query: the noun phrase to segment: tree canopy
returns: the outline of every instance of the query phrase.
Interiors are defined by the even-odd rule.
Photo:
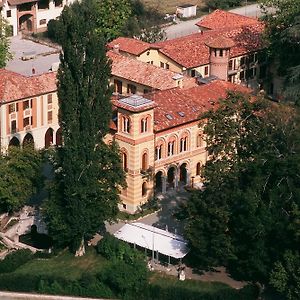
[[[84,0],[65,8],[60,18],[61,22],[62,49],[60,66],[58,74],[59,122],[61,126],[64,146],[58,150],[55,162],[56,176],[49,200],[46,204],[46,220],[48,224],[50,234],[58,245],[71,245],[73,250],[77,249],[82,238],[87,238],[98,230],[105,220],[114,218],[118,210],[119,192],[120,185],[124,184],[124,174],[122,170],[117,146],[113,144],[105,144],[103,138],[108,134],[112,111],[110,99],[112,93],[109,84],[111,66],[106,56],[105,43],[102,33],[96,30],[97,24],[97,3],[92,0]]]
[[[10,147],[8,153],[0,155],[0,211],[9,212],[15,211],[21,208],[32,195],[34,195],[41,185],[42,180],[41,171],[41,154],[33,149],[29,146],[22,148],[14,147]]]
[[[0,16],[0,68],[4,68],[5,67],[7,62],[11,57],[10,50],[9,52],[10,45],[8,37],[9,32],[9,28],[7,23],[6,20],[5,21],[1,15]]]
[[[286,76],[285,91],[285,95],[288,100],[292,100],[299,105],[300,93],[300,54],[299,56],[300,48],[300,2],[292,0],[262,0],[263,7],[273,7],[275,10],[275,14],[266,14],[266,35],[269,42],[269,54],[273,64],[276,62],[278,63],[278,74],[282,76]]]
[[[204,191],[195,191],[188,202],[185,211],[187,218],[186,235],[189,240],[198,265],[203,268],[221,265],[225,265],[234,277],[255,282],[268,283],[273,269],[273,279],[280,263],[284,265],[285,257],[287,251],[297,252],[299,247],[299,223],[300,187],[299,183],[300,157],[300,143],[299,112],[290,107],[267,102],[261,99],[254,101],[250,98],[241,94],[229,93],[228,97],[220,103],[220,107],[215,111],[211,111],[203,115],[203,121],[207,122],[204,131],[207,138],[207,150],[209,159],[203,169]]]

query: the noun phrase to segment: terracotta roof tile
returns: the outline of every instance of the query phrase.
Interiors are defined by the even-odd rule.
[[[135,55],[138,55],[149,49],[150,49],[150,44],[137,39],[123,37],[119,37],[111,42],[107,45],[109,49],[113,49],[115,45],[116,46],[119,46],[119,50],[122,52],[124,52]]]
[[[209,47],[211,48],[222,49],[231,48],[235,45],[232,39],[227,38],[223,36],[218,36],[216,37],[212,37],[212,38],[207,40],[205,44]]]
[[[56,72],[51,72],[36,76],[27,77],[4,69],[0,69],[0,103],[8,102],[14,100],[22,99],[56,91]]]
[[[244,16],[230,12],[218,9],[216,10],[210,14],[203,17],[196,25],[200,27],[204,27],[210,29],[215,29],[228,28],[244,26],[261,24],[259,23],[261,22],[256,19]]]
[[[177,81],[173,79],[174,76],[178,74],[178,73],[168,70],[149,64],[145,63],[133,58],[116,53],[112,51],[107,52],[109,58],[112,60],[112,75],[118,77],[155,89],[161,90],[173,88],[177,86]],[[183,83],[184,87],[190,87],[196,85],[195,79],[192,79],[184,75],[183,79]]]
[[[154,101],[158,106],[154,109],[154,127],[155,131],[160,131],[194,121],[198,119],[200,114],[217,106],[218,100],[227,96],[227,92],[230,90],[250,93],[250,89],[246,88],[242,86],[219,80],[217,80],[212,82],[188,89],[184,89],[176,88],[168,90],[155,92],[144,97],[146,97]]]
[[[263,46],[261,36],[264,28],[263,24],[260,23],[256,25],[226,29],[206,31],[202,33],[197,33],[179,38],[158,43],[156,45],[161,50],[158,50],[182,66],[189,68],[197,67],[209,63],[209,49],[205,44],[209,39],[220,36],[232,39],[235,45],[231,48],[230,55],[232,57],[244,55],[250,52],[260,50]]]

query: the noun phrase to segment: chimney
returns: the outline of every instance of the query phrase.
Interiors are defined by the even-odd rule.
[[[119,54],[120,45],[119,44],[115,44],[113,47],[113,51],[118,54]]]

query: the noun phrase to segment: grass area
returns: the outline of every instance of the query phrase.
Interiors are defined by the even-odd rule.
[[[154,8],[158,10],[159,12],[164,13],[174,14],[176,11],[176,6],[179,6],[187,3],[192,4],[197,4],[199,8],[200,7],[203,6],[204,1],[202,0],[188,0],[190,1],[184,0],[142,0],[142,1],[146,6]]]
[[[93,274],[104,268],[109,262],[104,258],[101,255],[97,254],[95,248],[88,247],[86,255],[82,257],[76,257],[67,250],[65,250],[56,257],[48,259],[35,259],[27,263],[16,270],[15,273],[23,274],[32,273],[36,275],[56,275],[68,279],[79,279],[82,273],[89,272]]]

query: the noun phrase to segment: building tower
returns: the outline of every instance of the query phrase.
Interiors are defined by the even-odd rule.
[[[220,37],[213,38],[206,42],[205,44],[209,47],[210,55],[210,60],[209,58],[210,66],[210,76],[215,76],[222,80],[228,81],[228,66],[230,54],[230,48],[234,47],[234,42],[230,39],[225,37],[219,36]]]
[[[115,140],[119,145],[122,156],[123,167],[126,173],[127,188],[123,190],[120,196],[122,203],[120,208],[131,213],[135,212],[138,208],[152,197],[153,185],[153,176],[152,171],[154,164],[154,112],[155,102],[137,95],[131,95],[130,97],[124,98],[114,101],[114,105],[117,109],[117,120],[118,118],[117,132],[115,135]]]

